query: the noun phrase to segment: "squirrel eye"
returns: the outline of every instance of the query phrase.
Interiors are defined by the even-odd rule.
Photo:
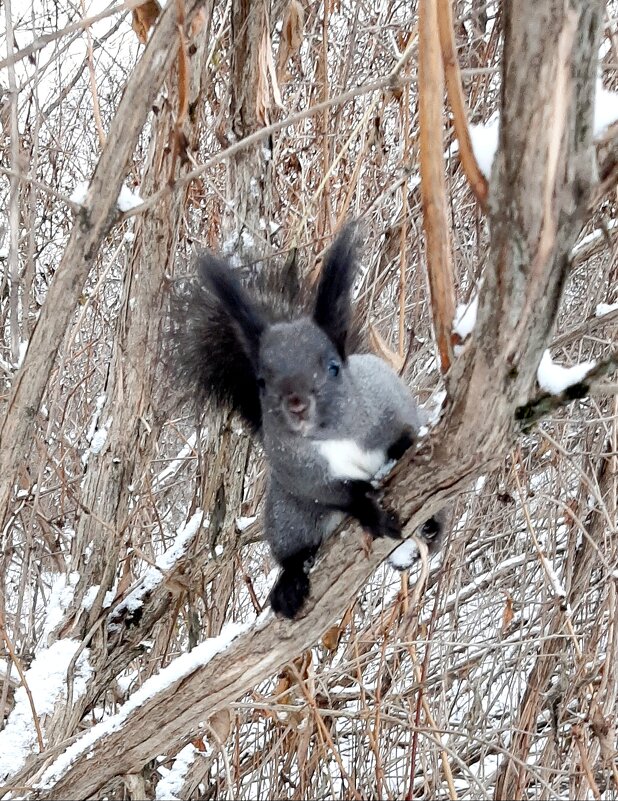
[[[331,359],[328,364],[328,371],[330,375],[334,377],[338,376],[340,369],[340,365],[335,359]]]
[[[257,380],[257,385],[260,390],[263,390],[265,387],[265,382],[264,378],[260,377],[258,377]]]

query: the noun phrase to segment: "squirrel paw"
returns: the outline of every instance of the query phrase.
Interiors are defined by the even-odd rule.
[[[368,482],[355,481],[350,483],[352,499],[348,510],[374,538],[387,537],[395,539],[401,539],[401,528],[397,516],[392,512],[384,509],[378,504],[377,493]]]
[[[293,570],[288,568],[283,570],[270,593],[270,603],[275,613],[292,620],[300,610],[309,594],[310,584],[309,578],[304,570]]]
[[[401,539],[401,527],[398,519],[395,513],[391,511],[379,508],[380,512],[378,526],[376,530],[371,530],[371,533],[374,538],[383,537],[387,537],[393,539]]]

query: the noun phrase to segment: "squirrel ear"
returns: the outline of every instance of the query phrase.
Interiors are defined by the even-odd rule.
[[[356,223],[348,223],[340,232],[325,256],[317,289],[313,318],[316,324],[322,328],[335,345],[343,360],[346,356],[346,341],[351,319],[351,291],[356,270]]]
[[[223,312],[233,324],[238,333],[240,343],[255,370],[257,366],[260,338],[266,325],[262,315],[245,291],[229,266],[223,261],[212,254],[206,253],[201,256],[198,263],[199,276],[204,286],[215,298]]]

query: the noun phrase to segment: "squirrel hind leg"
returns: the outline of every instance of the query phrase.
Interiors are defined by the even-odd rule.
[[[269,596],[270,603],[275,613],[289,619],[295,618],[309,595],[310,583],[308,572],[314,562],[317,547],[305,548],[292,556],[285,559],[282,565],[283,569]]]

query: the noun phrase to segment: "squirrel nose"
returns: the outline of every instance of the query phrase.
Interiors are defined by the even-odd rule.
[[[291,393],[286,396],[286,401],[288,409],[293,415],[300,415],[308,409],[308,402],[296,393]]]

